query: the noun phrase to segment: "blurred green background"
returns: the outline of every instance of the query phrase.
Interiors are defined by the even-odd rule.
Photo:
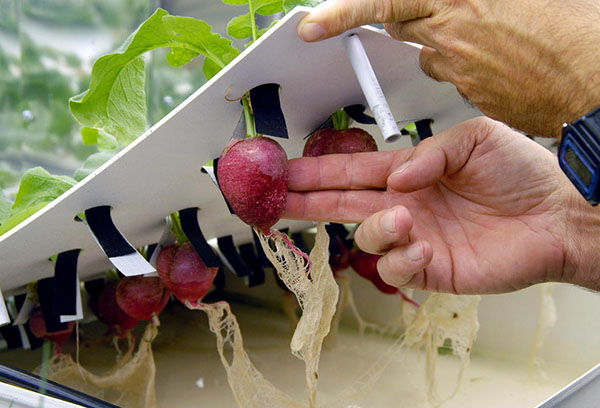
[[[52,174],[73,176],[87,158],[98,151],[97,146],[84,146],[81,140],[80,127],[71,116],[68,107],[68,98],[86,90],[89,85],[89,77],[93,63],[99,56],[115,50],[136,27],[160,6],[175,15],[185,15],[203,19],[213,26],[214,30],[224,35],[227,21],[238,14],[238,8],[226,5],[217,0],[173,0],[169,1],[141,0],[0,0],[0,188],[9,196],[14,195],[22,174],[31,167],[42,166]],[[156,50],[147,59],[147,86],[148,126],[153,125],[205,82],[201,57],[181,69],[168,66],[165,57],[167,50]],[[106,157],[94,165],[101,164]]]

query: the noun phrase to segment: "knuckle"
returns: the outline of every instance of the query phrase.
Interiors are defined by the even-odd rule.
[[[422,58],[420,61],[420,66],[424,74],[429,77],[437,81],[441,81],[435,67],[435,63],[433,58]]]
[[[397,40],[403,40],[402,33],[402,24],[400,23],[385,23],[384,27],[387,33],[393,38]]]
[[[392,22],[395,20],[394,5],[394,0],[380,0],[374,2],[375,11],[374,14],[376,20],[381,23],[386,22]]]

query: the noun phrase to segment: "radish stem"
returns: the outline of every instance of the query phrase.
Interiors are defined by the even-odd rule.
[[[256,23],[254,6],[252,0],[248,0],[249,12],[250,19],[251,25],[253,42],[257,40],[258,36],[257,31],[257,27]]]
[[[247,137],[251,138],[253,137],[257,137],[258,135],[256,131],[254,117],[250,105],[249,98],[249,94],[246,94],[242,100],[244,111],[244,116],[246,127]]]
[[[181,225],[178,213],[172,213],[170,216],[172,227],[173,232],[175,235],[178,243],[183,244],[190,241],[189,240],[181,227]]]
[[[403,293],[402,290],[398,289],[398,293],[404,301],[409,303],[418,308],[420,307],[420,304]]]

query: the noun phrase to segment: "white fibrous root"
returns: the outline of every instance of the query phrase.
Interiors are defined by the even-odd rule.
[[[324,342],[325,347],[330,348],[334,348],[337,342],[339,331],[339,327],[343,313],[347,309],[349,309],[356,321],[358,326],[359,334],[362,337],[367,330],[383,335],[390,331],[390,326],[386,325],[382,325],[365,320],[361,315],[355,302],[351,287],[352,278],[342,273],[337,273],[336,280],[339,286],[339,298],[334,316],[332,320],[330,331]]]
[[[424,348],[426,353],[426,373],[427,393],[430,403],[434,406],[438,406],[455,395],[461,383],[463,374],[468,364],[471,349],[479,328],[478,317],[478,306],[481,296],[461,296],[437,293],[431,293],[425,302],[418,309],[415,317],[406,330],[390,348],[387,352],[383,353],[368,370],[361,375],[359,379],[338,395],[330,406],[338,408],[346,407],[368,393],[380,378],[390,363],[399,360],[408,348]],[[438,348],[444,345],[447,339],[452,343],[452,353],[460,358],[461,363],[455,387],[449,396],[442,398],[438,395],[436,376],[436,364],[438,356]]]
[[[193,305],[186,301],[186,307],[204,311],[208,317],[211,331],[216,334],[217,350],[228,377],[228,381],[234,397],[239,407],[250,408],[282,407],[291,408],[304,408],[305,405],[278,389],[261,374],[251,361],[244,349],[243,338],[236,318],[227,302],[219,302],[212,304],[201,303]],[[225,347],[231,347],[232,356],[229,361],[225,355]]]
[[[347,408],[369,393],[391,363],[400,359],[411,348],[425,349],[426,355],[426,374],[427,392],[430,401],[435,407],[456,394],[469,359],[469,354],[479,328],[477,313],[480,297],[432,293],[418,309],[407,302],[403,302],[403,308],[394,327],[407,325],[406,329],[386,352],[379,356],[371,367],[360,375],[358,379],[340,392],[317,403],[318,366],[323,343],[330,330],[333,321],[337,324],[336,305],[340,308],[350,307],[359,321],[361,332],[368,328],[382,333],[391,327],[382,328],[363,321],[354,304],[348,279],[338,279],[343,295],[338,303],[339,289],[329,264],[329,239],[323,223],[318,223],[315,244],[309,257],[294,246],[286,235],[274,230],[267,235],[257,231],[264,252],[275,267],[279,277],[296,297],[302,313],[297,323],[290,345],[292,354],[304,361],[308,401],[300,401],[283,392],[265,378],[252,363],[244,349],[242,337],[238,323],[226,301],[213,304],[185,304],[190,308],[203,310],[208,316],[211,330],[216,334],[218,353],[225,368],[234,397],[241,408],[304,408],[308,407]],[[436,365],[439,349],[446,342],[451,344],[452,353],[460,358],[460,367],[456,384],[452,393],[444,399],[439,396],[436,378]],[[232,353],[228,360],[224,349],[231,347]]]
[[[455,395],[459,388],[465,370],[470,360],[470,350],[479,330],[478,313],[478,307],[481,296],[462,296],[440,293],[431,293],[424,304],[419,308],[413,321],[405,332],[403,343],[409,347],[424,348],[426,352],[426,373],[428,398],[434,406],[438,406]],[[461,364],[458,374],[456,384],[451,394],[446,397],[440,397],[437,390],[436,365],[438,354],[438,350],[449,339],[452,349],[452,354],[460,358]]]
[[[546,380],[546,374],[543,368],[544,361],[540,353],[552,329],[556,325],[557,315],[556,306],[553,295],[553,293],[556,283],[547,283],[540,286],[540,308],[532,347],[530,353],[528,365],[529,369],[529,376],[531,380],[537,379],[542,380]]]
[[[155,390],[155,383],[156,367],[154,361],[151,344],[157,334],[157,328],[150,323],[146,328],[135,354],[132,347],[125,353],[111,370],[101,375],[97,375],[85,369],[75,362],[70,356],[63,354],[54,356],[49,362],[48,379],[125,408],[132,408],[143,407],[154,408],[158,407]]]
[[[305,365],[305,376],[308,393],[309,408],[316,407],[316,399],[318,375],[318,367],[323,341],[329,332],[338,299],[339,291],[329,264],[329,237],[326,231],[324,223],[318,223],[315,244],[310,254],[309,259],[292,245],[286,235],[275,231],[269,237],[257,230],[263,250],[274,266],[279,277],[296,296],[302,312],[291,341],[290,347],[293,355],[304,361]],[[274,250],[270,244],[274,244]]]

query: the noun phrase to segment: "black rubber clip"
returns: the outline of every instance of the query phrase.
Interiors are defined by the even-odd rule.
[[[114,223],[111,216],[111,207],[107,205],[102,205],[85,210],[85,221],[78,216],[74,220],[85,222],[95,238],[97,242],[107,256],[110,262],[121,272],[126,276],[142,275],[156,272],[155,268],[129,243],[117,228]]]

